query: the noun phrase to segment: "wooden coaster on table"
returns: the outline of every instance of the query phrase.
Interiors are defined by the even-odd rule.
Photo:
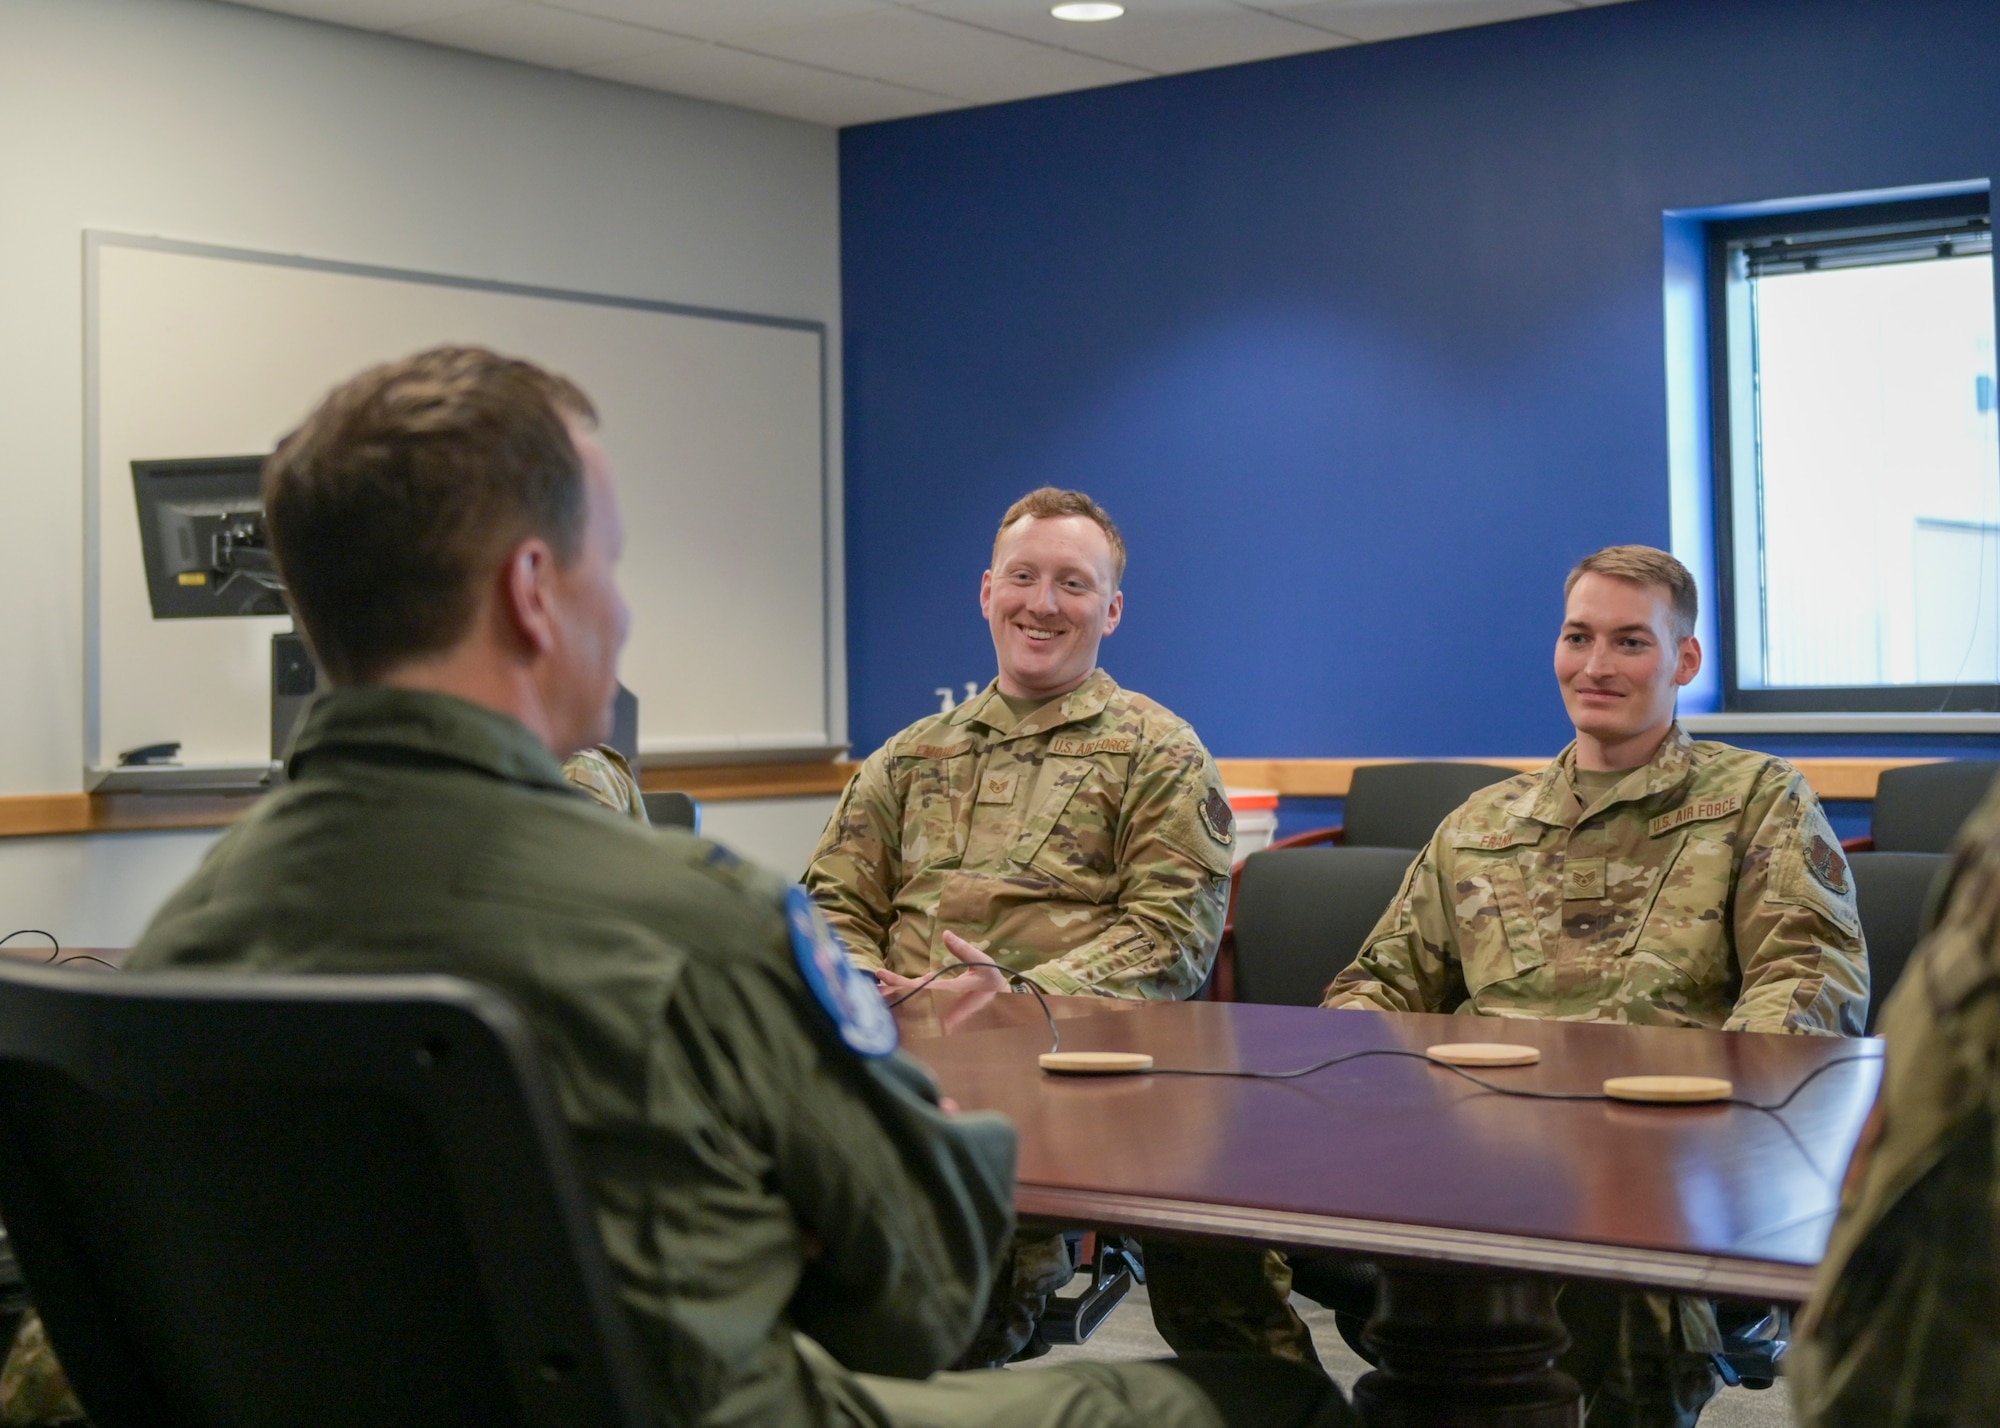
[[[1425,1055],[1433,1061],[1456,1066],[1497,1067],[1534,1064],[1540,1060],[1540,1050],[1533,1046],[1499,1043],[1467,1042],[1437,1044],[1426,1048]]]
[[[1645,1075],[1608,1078],[1603,1084],[1603,1093],[1613,1099],[1649,1103],[1699,1103],[1723,1100],[1733,1096],[1733,1085],[1728,1079],[1709,1077],[1677,1075]]]
[[[1152,1070],[1155,1058],[1145,1053],[1111,1051],[1061,1051],[1040,1054],[1038,1063],[1042,1070],[1062,1074],[1085,1075],[1109,1075],[1141,1073]]]

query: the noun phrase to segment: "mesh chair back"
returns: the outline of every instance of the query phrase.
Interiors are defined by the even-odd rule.
[[[685,792],[675,791],[642,793],[642,798],[649,820],[654,826],[677,827],[698,833],[700,824],[700,810],[698,802]]]
[[[629,1426],[652,1422],[563,1123],[523,1023],[497,995],[452,978],[121,976],[0,967],[0,1208],[54,1345],[97,1428],[389,1428]]]
[[[1305,1006],[1318,1006],[1328,983],[1356,958],[1367,936],[1392,901],[1416,852],[1409,849],[1324,847],[1262,850],[1244,861],[1235,903],[1236,995],[1238,1001]]]
[[[1449,762],[1412,762],[1356,767],[1343,810],[1344,845],[1415,849],[1427,845],[1443,819],[1476,791],[1517,775],[1519,771],[1504,766]]]
[[[1857,852],[1848,855],[1867,951],[1872,986],[1865,1030],[1874,1034],[1880,1011],[1926,929],[1925,920],[1932,898],[1949,870],[1951,859],[1943,853]]]
[[[1958,831],[1983,799],[2000,769],[2000,761],[1956,760],[1884,770],[1880,776],[1872,813],[1871,830],[1875,852],[1948,853]]]

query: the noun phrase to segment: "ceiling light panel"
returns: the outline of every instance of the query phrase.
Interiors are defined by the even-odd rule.
[[[1076,25],[1055,20],[1042,9],[1013,0],[921,0],[924,11],[1157,73],[1174,73],[1335,47],[1349,42],[1325,30],[1282,17],[1247,10],[1230,0],[1163,0],[1145,5],[1136,0],[1116,24]]]
[[[575,69],[673,42],[656,31],[531,4],[518,3],[394,29],[397,35],[561,69]]]

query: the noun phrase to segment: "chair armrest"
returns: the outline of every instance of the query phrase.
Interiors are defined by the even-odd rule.
[[[1861,835],[1841,840],[1841,846],[1844,851],[1851,852],[1874,851],[1874,839],[1872,835]]]

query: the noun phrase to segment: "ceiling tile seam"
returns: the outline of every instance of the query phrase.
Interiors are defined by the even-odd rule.
[[[879,76],[840,69],[827,65],[764,52],[743,45],[717,40],[708,40],[701,42],[709,46],[841,78],[882,85],[907,92],[955,102],[968,103],[975,102],[961,95],[953,95],[939,90],[923,88],[903,81],[886,79]]]
[[[890,0],[891,4],[909,13],[918,14],[976,31],[1076,57],[1133,70],[1137,76],[1162,77],[1169,72],[1150,69],[1125,60],[1115,60],[1046,41],[1039,40],[1000,30],[958,17],[923,8],[912,0]]]
[[[1271,10],[1244,0],[1229,0],[1239,8],[1269,18],[1285,21],[1294,25],[1356,44],[1368,43],[1359,37],[1348,34],[1294,15]]]

